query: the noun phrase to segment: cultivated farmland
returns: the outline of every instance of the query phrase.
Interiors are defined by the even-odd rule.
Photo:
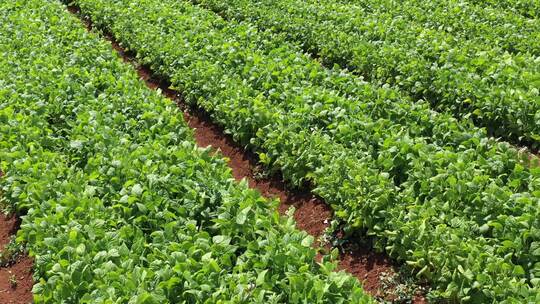
[[[105,303],[370,303],[378,301],[452,303],[540,303],[540,167],[536,154],[540,144],[540,26],[536,1],[437,1],[305,0],[82,0],[69,1],[17,0],[0,3],[0,197],[3,209],[21,222],[18,231],[1,253],[3,267],[25,267],[33,276],[0,276],[10,286],[2,301],[21,303]]]

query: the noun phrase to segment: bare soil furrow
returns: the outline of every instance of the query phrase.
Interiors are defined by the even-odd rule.
[[[6,215],[0,209],[0,303],[5,304],[24,304],[31,303],[33,298],[32,293],[33,281],[32,277],[33,261],[26,253],[15,251],[11,247],[13,238],[20,227],[20,218],[14,214]],[[3,171],[0,171],[0,180],[4,177]]]

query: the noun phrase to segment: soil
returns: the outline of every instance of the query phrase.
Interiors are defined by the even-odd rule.
[[[17,258],[18,259],[14,263],[4,267],[0,267],[0,303],[5,304],[21,304],[32,303],[33,298],[32,293],[33,281],[32,276],[33,260],[25,254]],[[19,219],[16,215],[7,216],[0,212],[0,249],[4,249],[5,245],[9,243],[11,236],[15,234],[19,227],[20,223]]]
[[[345,250],[340,254],[340,268],[345,270],[353,275],[363,282],[364,289],[376,294],[380,293],[379,289],[381,288],[379,279],[382,275],[394,273],[395,269],[392,261],[386,256],[380,254],[378,255],[374,255],[371,248],[360,248],[353,251]]]
[[[162,77],[156,76],[151,69],[147,66],[137,64],[134,54],[125,50],[110,33],[104,30],[104,36],[124,61],[133,65],[136,69],[139,76],[150,89],[159,89],[164,96],[172,100],[183,110],[185,119],[189,126],[194,129],[196,143],[201,147],[206,147],[210,146],[227,158],[234,178],[238,180],[247,179],[249,187],[256,189],[266,197],[271,198],[279,198],[280,204],[278,209],[280,214],[284,214],[291,207],[295,208],[294,216],[298,228],[303,230],[316,238],[322,236],[332,217],[331,208],[320,198],[305,189],[289,189],[279,175],[271,177],[261,177],[259,173],[258,158],[255,154],[244,149],[235,143],[231,137],[223,132],[223,128],[212,122],[210,115],[201,109],[191,108],[184,104],[180,92],[170,89],[170,83]],[[365,290],[375,296],[380,296],[383,287],[380,277],[382,273],[397,274],[397,268],[391,259],[383,253],[378,253],[368,248],[364,248],[351,251],[343,250],[340,255],[339,260],[340,269],[347,271],[359,279],[363,284]],[[80,14],[80,9],[76,6],[67,6],[70,12],[80,17],[88,30],[92,30],[93,26],[90,20]],[[412,295],[414,303],[426,303],[424,295]],[[384,294],[393,294],[390,290]]]
[[[12,216],[5,215],[4,213],[0,212],[0,248],[4,248],[5,245],[8,244],[12,235],[15,235],[20,225],[20,221],[17,217],[12,215]],[[1,178],[1,173],[0,176]]]

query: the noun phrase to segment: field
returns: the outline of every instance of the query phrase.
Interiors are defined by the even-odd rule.
[[[17,0],[0,2],[0,204],[6,215],[0,218],[0,303],[426,303],[540,303],[540,162],[537,156],[540,145],[540,6],[535,0],[473,1],[272,0]]]

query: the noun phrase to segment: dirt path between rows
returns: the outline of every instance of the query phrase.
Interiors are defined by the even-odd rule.
[[[261,177],[257,162],[257,156],[237,145],[230,136],[224,134],[223,129],[212,122],[208,114],[202,110],[186,107],[179,92],[170,89],[168,82],[155,77],[154,73],[147,67],[138,65],[133,54],[127,53],[110,34],[105,33],[105,37],[123,60],[133,66],[137,71],[139,76],[150,89],[160,89],[163,95],[176,103],[183,111],[185,119],[190,127],[194,129],[197,144],[202,147],[210,146],[227,158],[235,179],[240,180],[245,178],[251,188],[256,189],[268,198],[280,198],[279,213],[284,214],[291,206],[296,209],[294,216],[298,228],[304,230],[315,237],[320,237],[328,226],[332,216],[332,212],[329,206],[321,199],[315,196],[309,190],[301,190],[289,189],[279,176],[269,178]],[[375,296],[389,300],[393,300],[401,302],[425,303],[426,299],[419,291],[411,289],[404,293],[397,290],[408,286],[401,284],[402,280],[398,274],[398,266],[385,254],[374,252],[369,245],[358,245],[353,248],[342,249],[339,258],[340,268],[352,274],[362,282],[365,290]],[[28,257],[22,257],[10,270],[22,279],[18,285],[9,294],[11,298],[2,299],[2,292],[6,279],[8,285],[10,274],[4,275],[0,272],[0,303],[25,303],[29,302],[8,302],[12,299],[24,300],[31,296],[32,281],[22,281],[23,278],[27,278],[31,272],[32,262]],[[12,235],[18,228],[10,224],[13,219],[7,218],[0,218],[0,229],[10,230],[6,235]],[[88,19],[81,16],[79,8],[75,6],[67,6],[68,10],[79,17],[88,30],[92,30],[92,24]]]
[[[31,303],[33,299],[32,292],[33,282],[32,275],[33,263],[32,259],[23,253],[15,258],[10,257],[9,252],[6,248],[18,230],[20,225],[20,220],[18,216],[13,214],[9,215],[3,214],[0,209],[0,304],[24,304]],[[5,176],[0,170],[0,180]]]
[[[26,304],[32,302],[32,286],[33,288],[32,271],[33,263],[31,258],[25,254],[15,259],[14,263],[9,263],[8,265],[0,267],[0,303],[5,304]],[[19,226],[19,220],[16,215],[7,216],[3,214],[0,214],[0,250],[4,250],[5,246],[10,242],[11,236],[15,234]]]

